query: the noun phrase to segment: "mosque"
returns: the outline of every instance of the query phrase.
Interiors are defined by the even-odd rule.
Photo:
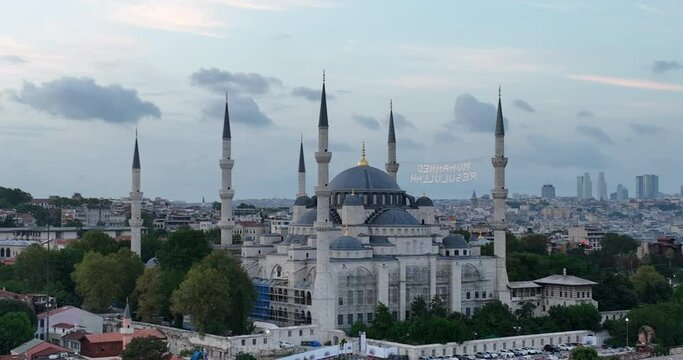
[[[396,142],[393,108],[390,112],[388,135],[388,158],[384,170],[372,166],[366,157],[364,145],[359,163],[329,179],[329,166],[332,156],[328,144],[330,126],[327,110],[325,84],[323,80],[318,127],[318,145],[316,155],[318,181],[312,196],[306,194],[304,148],[300,146],[298,172],[298,191],[287,235],[271,234],[243,243],[241,250],[243,265],[255,283],[259,296],[252,315],[256,318],[284,325],[316,323],[324,329],[348,329],[355,321],[371,322],[378,302],[385,304],[398,320],[410,317],[410,303],[418,296],[428,299],[439,296],[450,310],[469,315],[494,298],[510,304],[510,294],[505,266],[505,169],[503,116],[499,98],[495,132],[495,155],[492,160],[495,171],[495,187],[492,193],[495,203],[494,220],[495,256],[481,256],[481,241],[467,242],[463,236],[449,233],[436,224],[434,203],[427,196],[415,197],[400,188],[396,180],[399,164],[396,157]],[[231,172],[233,161],[230,157],[230,127],[228,109],[226,102],[223,138],[223,158],[219,161],[223,174],[223,186],[220,193],[223,203],[221,220],[222,244],[229,245],[232,240],[232,205]]]

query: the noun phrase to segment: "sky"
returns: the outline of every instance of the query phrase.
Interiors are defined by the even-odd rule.
[[[631,1],[525,0],[491,1],[190,0],[53,1],[25,0],[5,2],[0,20],[0,186],[21,188],[37,197],[78,193],[93,197],[123,197],[130,191],[133,143],[138,132],[142,169],[142,190],[147,196],[189,201],[218,200],[223,109],[226,91],[230,98],[236,198],[295,197],[299,141],[303,137],[307,170],[307,192],[313,193],[322,71],[326,71],[332,176],[356,164],[364,140],[370,165],[384,170],[390,98],[393,102],[398,147],[399,185],[412,194],[441,198],[469,198],[473,190],[482,195],[492,188],[493,131],[499,87],[506,124],[507,186],[511,193],[540,194],[542,184],[554,184],[558,195],[575,196],[576,176],[589,171],[596,187],[598,172],[604,171],[610,193],[621,183],[633,194],[636,175],[659,174],[661,192],[677,193],[683,183],[680,149],[683,115],[683,1]],[[409,181],[422,163],[452,163],[465,161],[477,175],[474,181],[445,184],[417,184]]]

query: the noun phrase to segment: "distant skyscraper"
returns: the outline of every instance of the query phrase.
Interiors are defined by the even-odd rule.
[[[619,184],[616,189],[616,196],[615,200],[621,201],[626,200],[628,200],[628,189],[621,184]]]
[[[597,187],[598,193],[598,198],[600,201],[604,201],[608,200],[607,187],[607,185],[604,172],[599,172],[598,179],[598,189]]]
[[[555,198],[555,188],[553,185],[549,184],[545,184],[542,188],[542,198],[549,199]]]
[[[591,181],[589,173],[584,173],[583,188],[583,193],[584,199],[592,199],[593,197],[593,192],[592,181]]]
[[[659,197],[659,179],[657,175],[648,174],[640,176],[636,176],[636,199],[654,199]]]
[[[576,197],[579,201],[580,200],[584,198],[583,192],[584,188],[584,177],[582,176],[577,176],[577,193]]]

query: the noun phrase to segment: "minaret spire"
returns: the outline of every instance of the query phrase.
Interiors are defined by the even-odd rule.
[[[495,151],[492,160],[492,164],[494,168],[494,187],[492,190],[492,195],[494,202],[494,209],[493,220],[491,224],[494,231],[494,254],[496,258],[496,290],[497,298],[502,302],[509,305],[511,301],[510,294],[508,287],[508,278],[506,266],[506,233],[507,229],[506,218],[506,205],[505,201],[509,192],[505,187],[505,170],[508,160],[505,156],[504,151],[504,130],[500,88],[499,86],[499,97],[495,130]]]
[[[397,176],[397,172],[399,168],[399,164],[396,160],[396,141],[394,121],[393,114],[393,102],[390,98],[390,112],[389,121],[388,144],[388,160],[385,166],[388,174],[395,180]]]
[[[315,156],[318,167],[318,180],[315,192],[317,199],[316,220],[313,227],[316,232],[316,274],[314,282],[313,302],[312,303],[314,320],[323,329],[335,329],[335,287],[333,283],[331,274],[329,246],[331,241],[333,225],[330,219],[330,193],[328,189],[329,177],[329,165],[332,155],[329,151],[328,134],[329,126],[328,122],[325,87],[325,75],[323,71],[323,80],[318,128],[318,148]]]
[[[298,169],[298,192],[297,196],[306,196],[305,185],[305,173],[306,173],[304,157],[303,142],[303,135],[300,144],[299,160]]]
[[[141,208],[142,192],[140,191],[141,185],[140,175],[141,171],[137,132],[136,128],[134,151],[132,169],[132,187],[130,195],[131,205],[131,216],[129,220],[129,225],[131,229],[131,251],[141,256],[141,229],[142,225],[141,212]]]
[[[234,161],[231,157],[231,137],[228,102],[228,96],[226,92],[226,99],[223,129],[222,144],[222,156],[219,161],[219,165],[221,169],[222,176],[221,187],[219,194],[221,201],[221,218],[218,224],[221,234],[221,246],[232,245],[232,240],[234,224],[232,204],[232,200],[234,196],[234,191],[232,188],[232,169],[234,165]]]

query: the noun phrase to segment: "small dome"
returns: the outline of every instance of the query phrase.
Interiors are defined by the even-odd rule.
[[[317,207],[317,196],[313,195],[310,199],[310,201],[308,205],[308,208],[313,208]]]
[[[489,241],[484,237],[480,235],[480,236],[475,239],[475,237],[476,236],[472,235],[471,240],[468,245],[471,247],[479,246],[480,247],[485,245],[488,244]]]
[[[408,226],[420,225],[417,219],[412,215],[406,211],[402,209],[389,209],[384,211],[374,218],[371,222],[372,225],[410,225]]]
[[[434,205],[433,201],[429,198],[425,196],[422,196],[416,200],[415,205],[419,206],[420,207],[424,207],[429,206],[433,207]]]
[[[308,209],[306,210],[302,213],[297,221],[292,223],[292,225],[313,225],[317,218],[317,211],[314,207],[313,209]]]
[[[345,196],[343,204],[345,206],[360,206],[364,205],[363,203],[363,199],[364,198],[359,195],[351,194]]]
[[[295,206],[307,206],[311,203],[311,199],[307,196],[303,195],[305,196],[300,196],[296,198],[294,205]]]
[[[329,184],[328,190],[333,191],[362,191],[373,190],[396,191],[402,191],[395,180],[385,172],[379,169],[369,166],[356,166],[343,171],[333,178]]]
[[[351,236],[345,235],[334,240],[330,245],[330,250],[354,251],[359,250],[364,250],[362,243],[357,239]]]
[[[459,234],[449,234],[448,236],[444,237],[442,241],[445,248],[452,249],[464,249],[468,248],[468,244],[463,235]]]

